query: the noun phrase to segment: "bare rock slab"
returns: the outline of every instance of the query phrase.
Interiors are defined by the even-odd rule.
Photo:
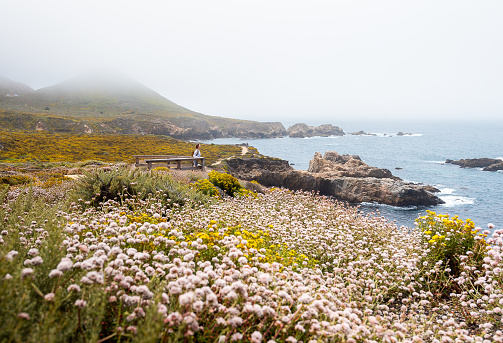
[[[282,187],[294,190],[316,191],[323,195],[332,196],[337,199],[353,203],[372,202],[396,206],[433,206],[444,202],[434,194],[438,189],[430,186],[406,182],[391,174],[390,170],[371,167],[364,163],[357,155],[340,155],[335,152],[327,152],[323,158],[320,153],[316,153],[310,164],[308,172],[295,170],[289,165],[288,161],[270,158],[235,158],[228,161],[228,172],[238,178],[249,181],[254,180],[268,187]]]

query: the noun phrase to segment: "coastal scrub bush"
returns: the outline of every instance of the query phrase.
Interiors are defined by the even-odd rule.
[[[219,196],[219,192],[217,188],[207,179],[196,180],[192,185],[193,187],[200,192],[209,196],[217,197]]]
[[[212,184],[218,187],[226,192],[230,196],[234,197],[242,188],[242,187],[237,179],[231,175],[226,173],[221,173],[213,170],[208,174],[209,180]]]
[[[0,176],[0,184],[13,185],[20,185],[33,183],[35,181],[32,177],[25,175],[3,175],[5,176]]]
[[[463,257],[469,256],[471,261],[480,267],[486,254],[488,244],[485,241],[486,234],[480,233],[480,228],[476,228],[474,223],[470,219],[462,220],[457,216],[451,217],[428,210],[426,215],[416,219],[416,224],[423,234],[423,240],[428,246],[429,250],[427,260],[433,265],[437,264],[441,265],[450,276],[458,277],[462,271],[461,264]]]
[[[194,200],[205,201],[204,194],[193,191],[187,186],[173,180],[171,176],[162,171],[160,172],[122,167],[124,168],[106,169],[100,169],[85,173],[84,176],[77,181],[75,189],[72,195],[73,201],[81,199],[86,203],[96,207],[107,200],[111,199],[122,203],[133,197],[144,200],[150,197],[158,197],[163,206],[171,206],[174,204],[183,205],[188,197]]]

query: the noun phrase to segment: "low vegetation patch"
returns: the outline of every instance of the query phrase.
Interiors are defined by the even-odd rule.
[[[25,162],[36,163],[65,161],[66,162],[74,162],[86,160],[92,160],[106,162],[126,161],[130,163],[134,162],[133,155],[178,155],[191,156],[194,149],[194,144],[178,140],[165,136],[143,135],[83,135],[42,133],[11,131],[1,131],[0,143],[2,147],[0,151],[0,163],[20,163]],[[242,148],[234,145],[222,145],[211,144],[203,146],[202,153],[209,164],[234,155],[241,155]]]
[[[132,171],[125,169],[91,173],[60,195],[60,201],[49,206],[45,197],[34,198],[32,192],[10,196],[8,187],[0,188],[0,341],[144,342],[502,342],[503,277],[502,239],[498,230],[491,238],[468,222],[429,213],[414,228],[398,227],[381,217],[363,216],[356,209],[316,194],[273,189],[254,196],[214,197],[180,183],[167,171]],[[462,244],[464,248],[443,250],[437,246],[452,240]],[[460,273],[453,272],[451,261],[456,261]],[[226,180],[227,176],[217,175],[218,180]]]

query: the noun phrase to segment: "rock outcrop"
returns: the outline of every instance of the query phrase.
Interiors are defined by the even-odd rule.
[[[314,127],[315,126],[309,126],[304,123],[298,123],[288,128],[287,132],[290,137],[295,138],[301,138],[319,136],[323,137],[336,136],[342,136],[346,134],[342,129],[337,126],[333,126],[332,124],[326,124]]]
[[[293,190],[316,191],[323,195],[332,196],[337,199],[352,203],[373,202],[396,206],[408,206],[412,205],[429,206],[443,203],[443,201],[432,193],[439,191],[433,187],[406,182],[397,177],[393,176],[389,170],[376,168],[366,165],[358,156],[340,155],[335,152],[327,152],[323,158],[318,152],[311,161],[308,172],[295,170],[284,160],[268,158],[235,158],[227,161],[228,172],[238,178],[249,181],[254,180],[266,186],[284,187]]]
[[[499,159],[483,158],[477,158],[473,159],[467,159],[453,160],[447,159],[445,163],[457,165],[464,168],[483,168],[484,171],[494,171],[503,170],[503,160]]]
[[[376,134],[368,133],[362,130],[359,131],[350,133],[352,134],[350,135],[357,135],[372,136],[376,136]]]

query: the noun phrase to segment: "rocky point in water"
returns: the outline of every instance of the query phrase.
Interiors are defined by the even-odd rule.
[[[318,152],[310,162],[308,171],[295,170],[289,165],[288,161],[270,158],[234,158],[227,161],[228,172],[238,178],[249,181],[254,180],[266,186],[284,187],[293,190],[315,191],[319,193],[352,203],[372,202],[396,206],[408,206],[412,205],[425,206],[437,205],[444,202],[433,193],[440,191],[430,186],[406,182],[391,174],[389,170],[372,167],[366,164],[357,155],[341,155],[336,152],[330,151],[323,156]]]
[[[376,136],[376,134],[370,133],[368,133],[362,130],[361,130],[357,132],[352,132],[351,135],[356,135],[371,136]]]
[[[337,126],[333,126],[332,124],[326,124],[314,127],[315,126],[309,126],[304,123],[298,123],[288,128],[287,131],[288,135],[293,138],[301,138],[318,136],[322,137],[335,136],[342,136],[346,134],[342,129]]]
[[[499,159],[483,158],[476,158],[474,159],[467,159],[453,160],[447,159],[445,163],[453,164],[460,166],[464,168],[483,168],[484,171],[494,171],[503,170],[503,160]]]

